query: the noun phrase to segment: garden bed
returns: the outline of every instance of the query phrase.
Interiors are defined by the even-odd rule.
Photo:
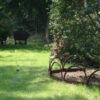
[[[87,80],[91,74],[92,73],[97,69],[91,69],[93,68],[89,69],[87,69],[85,70],[86,74],[86,77],[84,71],[84,70],[77,68],[79,69],[75,68],[74,69],[70,69],[58,70],[53,70],[51,76],[52,77],[58,80],[64,81],[70,83],[74,84],[78,83],[85,84],[87,83]],[[96,85],[100,85],[100,71],[97,71],[96,73],[92,75],[93,76],[89,79],[89,83],[88,84]],[[65,72],[67,71],[67,73]],[[65,74],[66,73],[66,76]]]

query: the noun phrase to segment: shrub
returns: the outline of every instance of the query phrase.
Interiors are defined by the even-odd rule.
[[[100,14],[100,10],[99,12],[100,6],[100,2],[97,0],[88,0],[88,3],[87,0],[53,0],[51,7],[50,15],[50,19],[49,28],[51,33],[52,33],[55,39],[58,36],[60,36],[61,39],[63,36],[63,40],[65,37],[65,41],[67,41],[67,45],[66,43],[65,46],[68,45],[66,49],[66,52],[70,52],[70,54],[75,56],[75,57],[80,59],[83,61],[92,62],[92,61],[96,62],[100,62],[100,42],[100,33],[99,35],[100,29],[100,18],[99,20]]]

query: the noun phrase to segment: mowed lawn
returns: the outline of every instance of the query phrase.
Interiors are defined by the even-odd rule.
[[[34,45],[30,47],[30,45],[26,46],[18,46],[16,47],[12,46],[4,47],[0,49],[0,100],[100,100],[100,87],[98,86],[89,86],[78,84],[79,85],[70,84],[63,82],[58,81],[50,78],[48,74],[48,68],[49,54],[49,50],[38,48],[38,45],[36,49],[34,46]]]

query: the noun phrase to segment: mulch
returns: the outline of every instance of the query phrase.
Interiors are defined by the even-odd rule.
[[[58,80],[67,82],[68,83],[75,84],[79,83],[83,84],[87,84],[86,83],[87,78],[86,79],[85,75],[83,71],[77,71],[73,72],[67,72],[66,77],[65,75],[65,79],[64,79],[61,77],[61,72],[52,73],[52,77]],[[100,85],[100,71],[99,71],[95,73],[91,79],[90,78],[89,84],[96,85]],[[87,77],[96,69],[86,69],[86,71]],[[62,72],[63,75],[65,73],[63,72]]]

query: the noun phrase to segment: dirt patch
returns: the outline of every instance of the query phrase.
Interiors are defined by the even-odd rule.
[[[61,75],[61,72],[61,71],[54,73],[52,73],[52,77],[59,80],[64,80],[65,81],[73,84],[74,82],[74,84],[79,83],[85,84],[87,80],[87,79],[90,75],[92,73],[96,70],[94,69],[87,69],[86,71],[87,77],[85,77],[85,75],[83,71],[67,72],[67,73],[64,79],[62,76],[63,75],[64,76],[65,72],[64,70]],[[96,85],[100,85],[100,71],[97,71],[91,78],[89,81],[89,84]]]

